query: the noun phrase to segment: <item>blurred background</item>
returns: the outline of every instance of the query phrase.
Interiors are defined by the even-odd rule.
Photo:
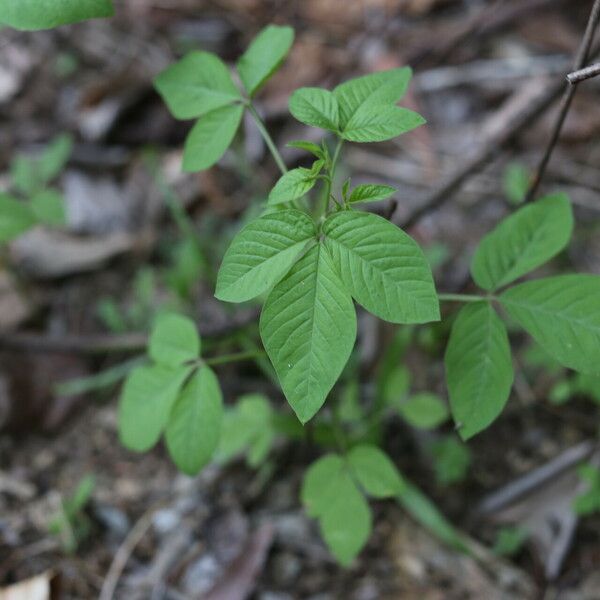
[[[236,459],[211,466],[194,479],[178,474],[161,446],[142,456],[129,453],[117,442],[116,411],[120,380],[140,359],[149,327],[159,310],[176,309],[194,316],[213,353],[257,346],[256,306],[229,307],[213,299],[215,274],[228,242],[243,223],[259,212],[278,171],[252,121],[245,121],[241,135],[216,167],[198,174],[181,173],[182,146],[191,123],[173,120],[152,85],[153,76],[191,49],[208,49],[231,64],[266,23],[291,24],[298,34],[289,59],[258,97],[258,106],[280,148],[295,138],[318,141],[320,132],[295,122],[286,110],[289,93],[301,86],[332,87],[349,77],[409,64],[415,75],[404,104],[425,115],[428,125],[388,143],[345,147],[339,181],[387,183],[399,189],[393,220],[405,226],[427,251],[440,292],[469,291],[468,263],[479,238],[519,203],[551,136],[564,83],[582,38],[592,4],[591,0],[129,0],[117,3],[117,17],[33,34],[0,29],[0,189],[28,195],[28,159],[45,156],[56,164],[51,185],[64,200],[65,225],[32,228],[0,250],[0,598],[46,598],[28,588],[19,596],[8,596],[7,586],[19,582],[52,584],[53,598],[196,599],[315,600],[557,598],[573,600],[600,599],[600,476],[581,474],[580,462],[596,462],[600,382],[573,378],[523,337],[515,336],[517,381],[510,401],[500,420],[464,446],[446,418],[430,427],[392,410],[386,421],[384,445],[402,471],[426,493],[450,523],[470,537],[472,553],[467,555],[440,541],[444,531],[426,530],[395,503],[375,502],[374,535],[352,568],[340,569],[323,546],[316,526],[299,506],[298,490],[305,467],[319,454],[309,443],[279,441],[258,470]],[[600,273],[600,77],[580,84],[539,193],[567,192],[575,206],[576,232],[569,250],[544,269]],[[343,379],[340,392],[361,398],[382,381],[391,405],[415,393],[432,393],[446,405],[442,359],[449,323],[404,332],[361,313],[352,373]],[[278,408],[286,405],[279,389],[253,362],[219,367],[226,402],[253,391],[266,394]],[[286,147],[282,153],[289,166],[308,164],[302,151]],[[402,349],[383,382],[381,372],[389,346]],[[593,510],[574,510],[574,501],[586,492]],[[372,209],[387,215],[386,203]]]

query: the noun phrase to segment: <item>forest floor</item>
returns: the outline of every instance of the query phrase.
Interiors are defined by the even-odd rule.
[[[10,187],[10,164],[17,152],[34,152],[58,134],[69,133],[76,139],[73,154],[59,181],[67,206],[69,228],[64,232],[30,231],[0,255],[0,600],[8,586],[38,576],[52,582],[54,598],[262,600],[494,599],[600,600],[600,515],[577,518],[571,505],[583,488],[576,468],[583,461],[600,461],[597,439],[600,404],[591,393],[556,399],[557,386],[570,377],[524,339],[516,337],[518,373],[512,398],[500,419],[468,443],[468,466],[463,469],[431,450],[454,433],[450,422],[433,431],[418,431],[393,415],[385,425],[384,445],[401,471],[433,501],[441,513],[468,538],[472,553],[463,553],[440,541],[392,501],[374,503],[374,535],[350,569],[338,567],[298,501],[304,470],[319,454],[310,442],[279,441],[263,467],[253,471],[241,461],[211,465],[194,479],[178,474],[162,446],[140,456],[120,447],[117,432],[118,384],[87,393],[58,385],[112,369],[140,353],[139,341],[160,306],[183,308],[205,329],[225,329],[232,320],[250,321],[254,308],[227,309],[213,298],[215,269],[231,236],[260,202],[278,172],[253,124],[244,122],[244,137],[214,169],[198,174],[182,174],[179,161],[188,124],[173,120],[152,87],[152,77],[190,48],[204,48],[232,63],[255,33],[268,22],[292,24],[298,33],[290,59],[259,96],[260,109],[279,144],[295,139],[315,139],[315,132],[288,117],[288,96],[297,86],[332,86],[355,75],[410,64],[416,72],[405,104],[425,115],[429,124],[392,142],[344,149],[340,170],[354,182],[373,181],[398,186],[396,223],[410,223],[409,231],[427,250],[440,292],[468,291],[469,260],[480,237],[511,210],[509,164],[535,170],[555,124],[557,103],[515,128],[522,111],[561,86],[581,40],[591,3],[586,1],[534,0],[479,1],[427,0],[345,2],[322,0],[283,3],[260,0],[130,0],[115,19],[36,33],[0,31],[0,190]],[[600,77],[580,85],[540,192],[566,192],[574,204],[577,231],[567,252],[544,269],[551,273],[568,264],[573,270],[600,274]],[[412,390],[437,392],[445,398],[442,358],[448,327],[426,327],[406,356]],[[362,387],[377,376],[384,346],[397,329],[360,314],[358,350]],[[226,402],[249,392],[262,392],[283,408],[282,394],[253,363],[220,366]],[[191,267],[198,280],[184,295],[173,292],[190,270],[177,256],[179,235],[172,204],[185,210],[197,231],[202,254]],[[65,504],[91,475],[91,498],[73,520],[63,518]],[[125,338],[134,331],[132,348],[96,353],[99,342]],[[210,352],[234,349],[241,338],[228,334],[207,341]],[[282,153],[288,165],[302,164],[303,155],[290,147]],[[444,467],[461,471],[453,483],[444,483]],[[249,324],[243,340],[256,340],[256,326]]]

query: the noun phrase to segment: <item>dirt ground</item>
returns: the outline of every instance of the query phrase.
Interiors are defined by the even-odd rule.
[[[259,28],[270,22],[293,24],[298,36],[289,60],[259,97],[260,108],[278,143],[316,135],[287,114],[289,92],[303,85],[330,87],[357,74],[409,64],[416,74],[406,103],[425,115],[429,125],[389,143],[348,147],[340,168],[356,182],[376,181],[400,188],[395,217],[433,256],[437,288],[449,292],[468,291],[468,261],[480,237],[511,209],[503,191],[506,166],[516,162],[534,170],[555,124],[557,101],[515,129],[515,117],[556,87],[558,97],[582,36],[592,2],[581,0],[391,0],[278,2],[262,0],[130,0],[118,7],[116,18],[36,33],[0,30],[0,190],[10,185],[10,162],[16,152],[32,152],[64,131],[75,138],[74,152],[59,182],[66,200],[69,225],[66,232],[31,231],[0,253],[0,600],[8,586],[40,574],[52,583],[54,598],[262,600],[497,599],[600,600],[600,515],[577,518],[570,507],[582,488],[576,467],[584,460],[598,460],[599,403],[580,393],[563,405],[550,400],[553,388],[566,374],[539,356],[525,339],[515,336],[517,381],[503,417],[469,443],[472,461],[462,480],[445,485],[436,480],[430,445],[453,432],[450,422],[436,431],[417,431],[393,415],[385,424],[384,445],[400,469],[469,540],[470,553],[462,553],[441,541],[394,502],[374,502],[375,530],[365,550],[348,570],[337,566],[299,502],[299,489],[305,468],[320,452],[310,441],[279,441],[266,464],[254,471],[242,461],[210,466],[194,479],[178,474],[162,446],[138,456],[120,446],[117,433],[118,383],[90,392],[63,394],[56,384],[102,372],[136,356],[156,306],[175,301],[166,283],[178,232],[164,199],[170,192],[195,225],[207,263],[186,301],[214,353],[237,347],[237,334],[210,335],[236,320],[247,324],[245,341],[257,340],[253,307],[231,311],[213,298],[214,269],[245,211],[277,177],[277,171],[252,123],[244,123],[244,140],[213,169],[196,175],[180,172],[181,147],[190,124],[173,120],[152,87],[152,77],[190,48],[206,48],[232,63]],[[570,194],[576,217],[576,235],[567,252],[548,267],[600,274],[600,77],[579,87],[541,188]],[[406,357],[414,388],[445,394],[442,359],[448,327],[428,327]],[[396,329],[360,313],[358,351],[362,390],[367,396],[382,355],[379,349]],[[227,403],[253,390],[267,394],[279,408],[286,404],[279,390],[263,376],[259,365],[246,363],[219,368]],[[96,483],[75,527],[55,525],[62,505],[89,474]],[[506,557],[492,551],[501,528],[527,528],[529,538]],[[107,297],[125,316],[126,332],[111,332],[97,305]],[[93,348],[115,338],[131,345],[97,353]],[[289,147],[283,154],[288,164],[300,164],[303,156]]]

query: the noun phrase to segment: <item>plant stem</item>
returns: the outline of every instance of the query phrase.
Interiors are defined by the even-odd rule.
[[[340,138],[338,142],[334,153],[329,171],[329,176],[326,182],[326,186],[323,200],[323,204],[320,211],[320,216],[325,215],[329,206],[332,185],[334,180],[336,166],[340,153],[343,142],[344,141]]]
[[[223,355],[204,360],[204,364],[211,366],[224,364],[248,360],[265,356],[265,352],[262,350],[251,350],[253,351],[248,351]]]
[[[477,295],[462,294],[446,293],[441,294],[437,294],[440,301],[459,302],[473,302],[486,301],[492,299],[492,296],[489,297]]]
[[[254,119],[259,130],[276,163],[282,174],[285,174],[288,170],[281,156],[262,119],[254,106],[249,100],[246,105],[250,113]]]

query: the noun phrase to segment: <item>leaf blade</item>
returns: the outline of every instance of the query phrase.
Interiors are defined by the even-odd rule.
[[[274,73],[285,59],[293,43],[294,37],[294,31],[291,27],[270,25],[260,31],[237,63],[238,72],[247,92],[251,96],[255,95],[262,86]]]
[[[331,215],[324,223],[325,244],[331,255],[344,283],[354,298],[370,312],[385,320],[396,323],[422,323],[439,319],[439,305],[430,268],[421,250],[414,240],[401,230],[381,217],[368,213],[344,211]]]
[[[161,366],[142,366],[131,372],[124,385],[120,398],[118,419],[119,429],[119,437],[123,445],[133,451],[142,452],[149,450],[156,444],[167,422],[171,408],[184,381],[192,370],[188,367],[181,367],[174,369]]]
[[[271,191],[268,198],[268,204],[272,206],[292,201],[303,196],[313,188],[317,181],[316,177],[317,173],[314,173],[312,169],[308,169],[300,167],[290,170],[281,176]]]
[[[25,30],[35,30],[48,29],[89,19],[109,17],[114,15],[114,8],[111,0],[20,0],[16,3],[12,0],[0,0],[0,8],[1,22],[16,29]]]
[[[402,134],[410,131],[426,123],[425,119],[417,113],[402,107],[383,105],[372,106],[364,105],[355,112],[342,131],[341,136],[345,140],[362,143],[369,142],[380,142],[392,139]]]
[[[337,101],[332,92],[321,88],[300,88],[295,91],[290,98],[289,103],[289,109],[292,115],[299,121],[307,125],[335,132],[338,131],[339,114]]]
[[[183,161],[183,169],[187,172],[193,172],[207,169],[215,164],[223,155],[231,143],[240,124],[244,109],[242,105],[228,105],[205,114],[192,129],[185,142]]]
[[[197,474],[210,460],[218,445],[223,414],[223,405],[222,396],[218,381],[212,370],[207,366],[201,366],[185,386],[173,407],[165,430],[165,441],[171,457],[181,471],[191,476]]]
[[[206,52],[193,51],[187,54],[179,61],[170,66],[159,74],[154,81],[155,87],[167,105],[172,115],[178,119],[192,119],[240,100],[241,96],[231,78],[228,68],[216,55]]]
[[[463,307],[453,325],[445,355],[445,364],[451,411],[462,440],[468,439],[491,424],[501,412],[507,402],[514,377],[511,356],[510,346],[505,326],[489,303],[477,302]]]
[[[342,131],[354,114],[364,105],[392,105],[399,101],[405,93],[412,76],[412,70],[408,67],[394,69],[373,73],[347,81],[337,86],[332,92],[338,101],[340,118],[340,127]]]
[[[385,453],[376,446],[368,444],[362,444],[352,448],[348,455],[348,463],[355,477],[367,493],[376,498],[386,498],[395,496],[402,492],[404,487],[404,482],[395,465]]]
[[[301,422],[307,422],[322,405],[345,365],[353,348],[356,335],[356,316],[351,298],[343,286],[325,249],[319,244],[311,249],[295,264],[286,277],[273,288],[263,308],[260,320],[260,331],[264,346],[277,374],[287,399]]]
[[[600,277],[593,275],[562,275],[535,280],[516,285],[503,292],[500,297],[501,304],[512,318],[531,335],[550,354],[564,366],[586,374],[596,375],[600,373],[600,296]]]
[[[200,342],[195,323],[188,318],[174,313],[164,313],[157,318],[150,336],[148,348],[149,356],[157,363],[169,367],[175,367],[198,358],[200,353]]]
[[[395,194],[397,190],[394,187],[386,185],[370,184],[362,184],[355,187],[352,191],[348,200],[350,203],[369,202],[379,201],[387,199]]]
[[[555,194],[544,198],[523,207],[502,221],[494,230],[484,237],[476,251],[471,264],[471,272],[474,280],[481,288],[491,291],[510,283],[546,262],[561,251],[567,245],[573,231],[573,215],[568,197],[564,194]]]
[[[225,255],[218,275],[215,296],[221,300],[233,302],[242,302],[253,298],[266,291],[274,285],[286,274],[301,251],[309,240],[317,235],[314,225],[308,216],[300,211],[290,209],[265,215],[250,223],[235,237]]]

